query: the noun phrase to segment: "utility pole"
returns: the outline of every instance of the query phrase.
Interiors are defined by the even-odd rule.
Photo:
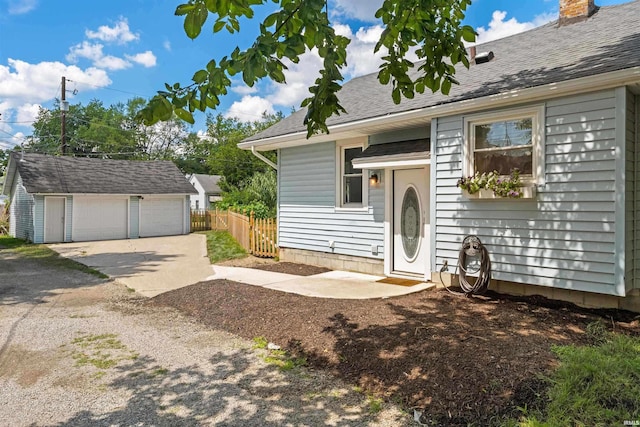
[[[66,154],[66,114],[68,110],[68,105],[66,101],[66,77],[62,75],[61,86],[61,103],[60,107],[61,111],[61,154],[64,155]]]

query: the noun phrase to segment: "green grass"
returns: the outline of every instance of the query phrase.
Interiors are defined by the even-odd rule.
[[[80,366],[91,365],[100,370],[112,368],[122,361],[135,360],[138,358],[138,354],[130,350],[118,339],[116,334],[102,334],[98,335],[83,335],[72,340],[71,344],[78,349],[72,352],[72,357],[76,362],[76,366]]]
[[[23,240],[2,235],[0,238],[0,250],[7,249],[23,256],[27,258],[37,260],[45,265],[79,271],[101,278],[108,278],[108,276],[94,269],[70,259],[62,257],[56,252],[44,245],[34,244],[29,243]]]
[[[254,349],[266,349],[268,345],[268,341],[265,337],[261,336],[259,336],[253,338],[254,345],[253,346]]]
[[[247,253],[229,233],[225,231],[206,231],[199,234],[206,234],[208,256],[211,263],[216,263],[222,261],[247,257]]]
[[[596,344],[588,346],[558,346],[553,349],[560,361],[560,366],[551,374],[547,405],[544,410],[530,413],[523,409],[524,415],[520,422],[519,426],[603,426],[622,425],[624,421],[640,421],[640,337],[632,337],[620,334],[603,333],[602,328],[594,324],[588,331]]]

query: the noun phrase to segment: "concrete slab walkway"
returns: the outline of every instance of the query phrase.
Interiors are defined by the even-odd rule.
[[[215,274],[207,280],[222,279],[232,280],[238,282],[301,295],[313,297],[343,299],[368,299],[393,297],[417,292],[435,287],[434,283],[422,283],[411,286],[403,286],[381,283],[377,282],[385,277],[336,270],[311,276],[302,277],[295,275],[271,272],[248,268],[220,266],[214,266]]]
[[[145,296],[150,297],[175,289],[194,284],[211,276],[213,269],[207,256],[205,235],[199,234],[122,240],[67,243],[48,245],[62,255],[94,268],[115,279]]]
[[[48,246],[60,254],[96,269],[143,295],[149,297],[207,280],[225,279],[249,285],[260,286],[270,289],[313,297],[344,299],[361,299],[386,298],[409,294],[434,287],[433,283],[422,283],[412,286],[401,286],[377,282],[384,277],[344,271],[332,271],[307,277],[249,268],[211,265],[207,256],[205,235],[200,234],[137,239],[53,244]]]

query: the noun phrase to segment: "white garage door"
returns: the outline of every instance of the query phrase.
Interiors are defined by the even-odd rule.
[[[144,196],[140,205],[140,237],[146,237],[183,234],[184,226],[185,206],[184,208],[185,198],[157,198]]]
[[[124,239],[128,238],[128,203],[127,198],[87,197],[81,197],[75,196],[73,202],[72,236],[72,240],[77,241]]]

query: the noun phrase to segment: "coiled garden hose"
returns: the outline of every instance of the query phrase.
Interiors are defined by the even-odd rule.
[[[469,235],[464,238],[458,259],[458,263],[453,275],[457,274],[459,268],[459,284],[465,296],[470,296],[476,294],[482,294],[487,290],[491,280],[491,263],[488,251],[477,236]],[[467,264],[469,256],[475,258],[479,257],[479,266],[477,270],[469,271]],[[458,295],[462,294],[449,289],[442,279],[442,274],[448,265],[444,264],[440,271],[440,278],[441,282],[447,291]],[[478,275],[473,284],[468,281],[467,274]]]

